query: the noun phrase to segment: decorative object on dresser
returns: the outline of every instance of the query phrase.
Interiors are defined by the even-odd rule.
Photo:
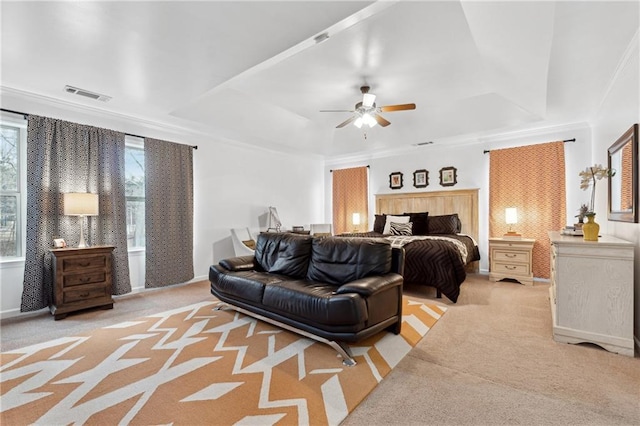
[[[535,243],[535,239],[523,238],[518,239],[497,237],[489,239],[490,265],[490,273],[489,277],[490,281],[498,281],[504,279],[513,279],[525,285],[533,285],[532,258],[533,247]]]
[[[428,186],[428,171],[425,169],[422,169],[414,171],[413,176],[413,186],[416,188],[424,188]]]
[[[639,216],[638,211],[639,183],[638,159],[639,143],[638,124],[634,124],[631,128],[620,137],[608,150],[608,169],[617,171],[616,176],[611,176],[608,182],[608,219],[612,221],[617,221],[637,223]]]
[[[400,172],[392,172],[389,176],[389,184],[391,189],[401,189],[403,186],[403,174]]]
[[[85,216],[97,216],[99,213],[99,199],[98,194],[88,193],[63,193],[63,211],[64,215],[75,216],[79,216],[80,230],[80,236],[77,248],[83,248],[87,247],[84,237],[84,228]]]
[[[440,186],[454,186],[457,182],[457,169],[454,167],[445,167],[439,170],[440,176]]]
[[[552,231],[548,233],[551,244],[551,265],[550,298],[554,340],[558,342],[573,343],[594,343],[609,351],[633,357],[634,349],[633,323],[634,319],[634,247],[633,243],[607,235],[602,236],[598,242],[588,242]]]
[[[106,309],[113,309],[112,290],[112,252],[115,247],[111,246],[96,246],[85,248],[73,248],[51,249],[49,252],[52,257],[53,281],[53,295],[50,310],[56,320],[65,318],[68,313],[88,308],[99,307]]]
[[[268,208],[268,225],[267,232],[271,231],[280,232],[280,229],[282,225],[281,221],[280,221],[278,213],[276,207],[272,206]]]
[[[513,230],[513,225],[518,223],[518,219],[517,208],[513,207],[509,207],[505,209],[505,221],[509,226],[509,231],[503,236],[510,238],[521,238],[521,234]]]
[[[583,226],[583,237],[585,241],[597,241],[600,227],[598,223],[595,222],[595,190],[597,181],[605,178],[614,176],[616,172],[612,169],[606,168],[599,164],[587,167],[585,170],[580,172],[581,181],[580,188],[585,190],[591,187],[591,192],[589,208],[585,215],[588,221]]]

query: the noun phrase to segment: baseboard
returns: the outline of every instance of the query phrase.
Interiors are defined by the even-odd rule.
[[[177,286],[189,285],[196,282],[208,280],[208,275],[195,277],[187,282],[175,284],[170,286],[150,289],[140,286],[132,287],[132,291],[126,294],[117,296],[113,296],[114,300],[125,297],[129,295],[152,291],[165,289]],[[44,308],[36,311],[26,312],[21,312],[19,308],[16,308],[0,312],[0,320],[18,317],[22,317],[26,318],[30,316],[40,315],[45,312],[49,312],[49,308]]]

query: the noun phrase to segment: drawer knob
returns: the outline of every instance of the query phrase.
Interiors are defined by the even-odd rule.
[[[79,280],[84,283],[85,283],[90,281],[91,277],[84,277]]]
[[[506,252],[505,256],[511,258],[515,258],[516,256],[515,254],[507,253]]]
[[[505,265],[505,268],[509,270],[514,270],[517,268],[514,266]]]
[[[82,293],[78,296],[83,297],[87,297],[89,296],[89,292],[84,292],[86,293]]]
[[[83,262],[78,264],[80,265],[78,266],[85,267],[86,267],[90,265],[90,262]]]

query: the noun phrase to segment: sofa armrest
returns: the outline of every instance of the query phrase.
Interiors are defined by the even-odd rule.
[[[248,255],[246,256],[242,256],[225,259],[219,261],[219,265],[230,271],[236,272],[240,271],[244,271],[255,270],[258,262],[255,262],[255,257],[252,255]]]
[[[401,275],[394,273],[389,273],[381,276],[373,276],[367,277],[347,283],[339,287],[335,292],[337,294],[356,293],[366,297],[395,286],[402,286],[403,282],[403,279]]]

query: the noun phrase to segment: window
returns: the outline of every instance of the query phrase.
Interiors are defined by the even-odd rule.
[[[144,139],[128,136],[125,140],[125,186],[128,248],[141,248],[145,247],[145,172],[144,149]]]
[[[17,118],[3,114],[0,119],[0,259],[4,260],[22,256],[22,250],[24,235],[25,218],[22,217],[25,211],[26,195],[25,185],[26,181],[26,121],[23,117]]]

